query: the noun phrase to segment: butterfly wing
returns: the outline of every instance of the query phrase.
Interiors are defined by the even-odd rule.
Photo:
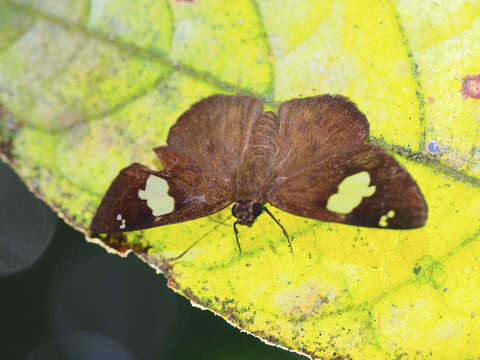
[[[90,228],[93,233],[114,233],[137,230],[186,221],[206,216],[214,213],[229,205],[232,201],[231,190],[228,185],[208,173],[203,169],[197,166],[185,156],[167,147],[161,147],[154,150],[164,166],[163,171],[154,171],[140,164],[135,163],[122,170],[112,183],[101,203],[92,221]]]
[[[186,221],[209,215],[216,212],[232,203],[232,179],[243,159],[247,146],[248,135],[252,125],[263,113],[263,104],[261,100],[246,96],[214,95],[195,104],[177,120],[170,130],[167,140],[168,147],[161,147],[154,150],[165,167],[161,172],[155,172],[140,164],[134,164],[122,170],[108,190],[91,224],[91,230],[95,233],[113,233],[147,228]]]
[[[214,95],[195,104],[177,120],[176,124],[170,129],[167,141],[168,146],[183,154],[206,171],[227,183],[231,182],[246,153],[250,131],[254,122],[263,114],[263,104],[261,100],[246,96],[236,96]]]
[[[311,98],[291,100],[281,105],[279,113],[280,127],[277,150],[275,178],[269,196],[269,203],[288,212],[305,217],[360,226],[387,228],[413,228],[423,226],[427,217],[427,205],[417,185],[405,169],[381,148],[372,144],[363,144],[368,137],[368,121],[352,102],[341,96],[324,95]]]
[[[350,100],[340,95],[321,95],[318,96],[300,99],[293,99],[282,104],[279,109],[279,119],[280,125],[277,143],[276,169],[275,176],[279,177],[288,176],[307,167],[317,163],[341,150],[364,143],[368,139],[369,125],[366,118]]]
[[[323,162],[299,172],[275,185],[269,201],[272,205],[291,213],[305,217],[360,226],[403,229],[420,227],[424,225],[427,217],[427,205],[416,183],[404,168],[395,160],[378,146],[369,144],[361,144],[343,153],[332,156]]]

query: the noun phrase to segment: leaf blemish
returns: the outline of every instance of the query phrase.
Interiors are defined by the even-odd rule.
[[[471,98],[476,99],[480,99],[480,74],[476,74],[478,75],[467,75],[462,81],[462,93],[464,98],[470,97]]]
[[[413,268],[413,272],[416,276],[417,275],[419,274],[421,270],[421,266],[416,266]]]
[[[426,150],[431,154],[437,154],[440,150],[440,145],[437,141],[433,140],[431,140],[427,145]]]
[[[336,296],[329,287],[326,288],[316,281],[310,280],[302,283],[298,286],[279,293],[276,296],[276,302],[281,312],[286,315],[297,319],[301,319],[321,313],[323,310],[323,306],[335,300]]]

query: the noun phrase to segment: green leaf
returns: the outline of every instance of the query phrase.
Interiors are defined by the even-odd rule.
[[[0,4],[0,152],[37,195],[45,200],[65,220],[88,237],[87,228],[103,194],[120,169],[136,161],[154,168],[158,165],[150,149],[165,143],[168,129],[191,104],[214,93],[239,93],[261,97],[274,110],[286,99],[325,93],[340,93],[353,99],[370,120],[372,140],[392,153],[416,179],[430,208],[426,227],[408,231],[369,229],[320,222],[273,210],[294,239],[295,257],[291,256],[280,229],[267,217],[260,217],[252,228],[241,228],[240,238],[244,251],[239,258],[231,225],[230,209],[200,220],[137,232],[108,243],[123,254],[131,249],[168,278],[169,287],[246,331],[272,343],[318,358],[341,356],[358,359],[387,358],[475,358],[480,356],[478,318],[480,311],[477,289],[480,279],[480,100],[461,90],[466,76],[480,74],[480,3],[460,0],[452,2],[367,0],[363,1],[212,0],[74,1],[7,0]],[[199,238],[203,238],[187,255],[175,262],[167,262]],[[440,144],[440,151],[433,154],[426,149],[431,140]]]

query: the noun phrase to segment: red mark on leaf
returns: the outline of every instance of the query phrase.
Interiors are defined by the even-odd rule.
[[[429,97],[428,96],[427,101],[429,104],[433,104],[435,102],[435,98],[431,97]]]
[[[475,99],[480,99],[480,74],[478,75],[468,75],[463,79],[462,84],[462,93],[465,98],[468,97]]]

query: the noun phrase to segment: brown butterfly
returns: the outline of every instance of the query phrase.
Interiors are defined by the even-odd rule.
[[[287,101],[280,106],[278,116],[270,111],[264,112],[262,100],[246,96],[214,95],[195,104],[181,116],[169,132],[167,145],[153,149],[164,167],[161,171],[154,171],[136,162],[122,170],[110,186],[93,219],[90,229],[95,233],[119,233],[187,221],[210,215],[235,202],[232,211],[236,219],[234,228],[239,248],[237,224],[250,226],[264,210],[281,226],[265,206],[267,202],[280,209],[304,217],[359,226],[398,229],[418,228],[424,225],[427,217],[427,205],[416,183],[402,166],[378,146],[366,143],[369,133],[369,124],[366,118],[352,102],[340,95],[324,95]],[[290,244],[289,234],[281,227]]]

